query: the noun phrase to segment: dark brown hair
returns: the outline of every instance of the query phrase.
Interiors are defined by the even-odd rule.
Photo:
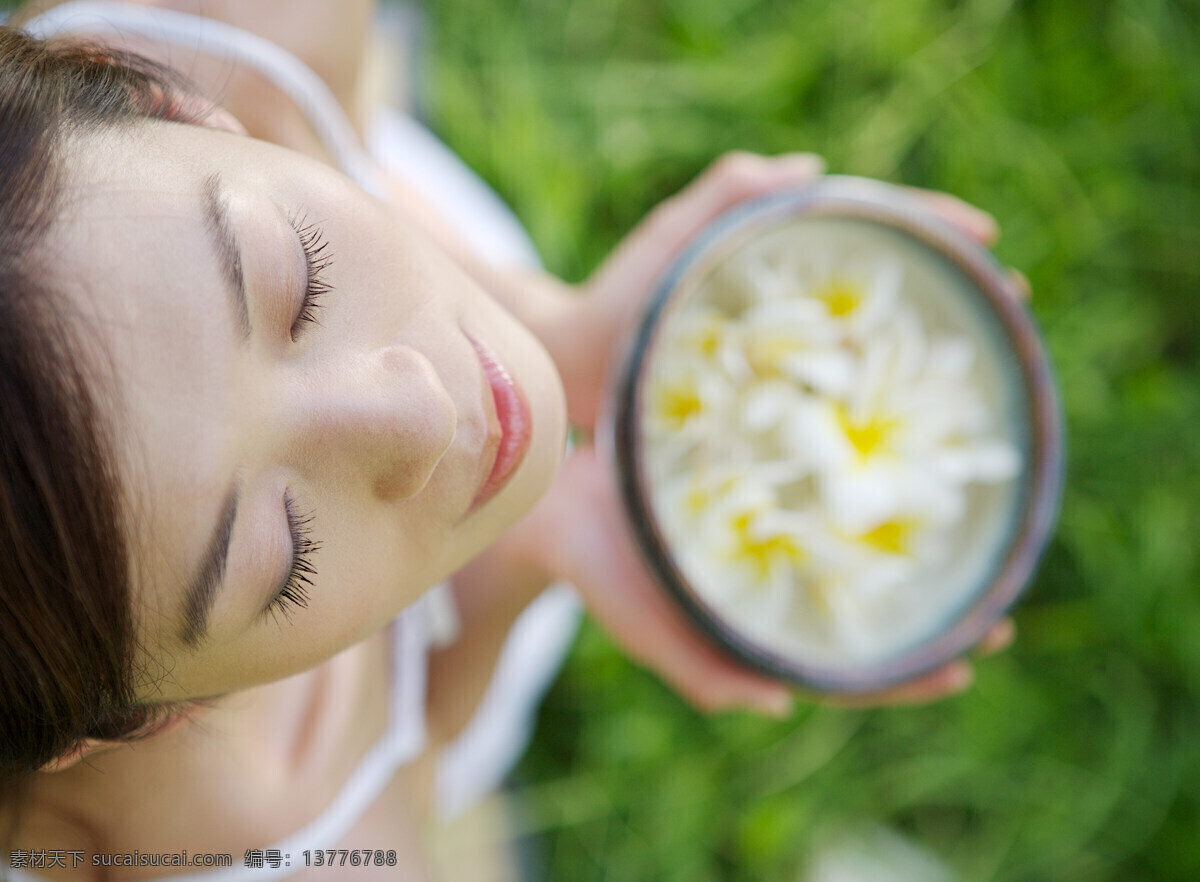
[[[0,27],[0,809],[12,808],[22,783],[31,773],[88,738],[127,738],[144,732],[156,715],[134,702],[135,627],[129,587],[130,557],[123,538],[120,500],[109,431],[100,413],[103,391],[84,362],[65,299],[46,286],[38,258],[40,246],[64,204],[64,144],[90,132],[125,126],[145,117],[192,122],[197,105],[174,75],[144,59],[97,46],[45,43],[9,27]]]

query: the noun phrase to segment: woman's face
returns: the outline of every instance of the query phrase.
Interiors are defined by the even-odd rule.
[[[68,151],[67,204],[49,239],[50,282],[67,295],[80,320],[79,334],[95,364],[113,429],[133,561],[133,594],[147,676],[141,696],[150,701],[213,695],[303,671],[367,636],[493,541],[543,494],[559,464],[566,429],[561,386],[547,354],[531,336],[409,222],[332,170],[293,152],[228,132],[150,121],[125,132],[78,140]]]

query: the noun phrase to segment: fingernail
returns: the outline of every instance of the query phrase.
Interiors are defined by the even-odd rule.
[[[789,693],[783,691],[759,699],[755,704],[755,708],[764,715],[778,719],[784,719],[791,715],[794,707],[794,700]]]
[[[970,687],[974,680],[974,671],[972,667],[965,663],[959,663],[954,666],[948,675],[946,687],[948,693],[954,694],[963,692]]]
[[[993,242],[998,238],[1000,230],[998,222],[993,215],[981,209],[971,206],[975,214],[980,236],[987,239],[989,242]]]
[[[1026,276],[1019,270],[1009,267],[1009,274],[1017,288],[1019,294],[1022,299],[1027,300],[1031,297],[1031,286]]]
[[[812,153],[790,153],[778,157],[800,173],[810,175],[819,175],[824,173],[827,166],[823,157]]]

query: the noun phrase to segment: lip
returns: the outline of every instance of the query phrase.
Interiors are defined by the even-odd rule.
[[[484,448],[483,456],[492,455],[491,466],[471,504],[469,514],[485,504],[503,488],[519,467],[529,449],[532,432],[532,422],[529,406],[522,391],[508,370],[490,349],[470,335],[466,335],[477,354],[492,397],[494,417],[499,427],[499,442],[490,439]]]

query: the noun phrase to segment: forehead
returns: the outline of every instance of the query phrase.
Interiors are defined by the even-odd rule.
[[[203,164],[188,143],[189,127],[178,126],[178,150],[170,137],[149,137],[140,125],[132,131],[72,141],[66,153],[62,208],[48,239],[50,284],[67,299],[85,358],[93,359],[101,413],[108,417],[131,550],[135,596],[144,615],[169,611],[187,578],[186,567],[198,554],[224,488],[223,434],[228,423],[232,333],[222,276],[206,224]]]

